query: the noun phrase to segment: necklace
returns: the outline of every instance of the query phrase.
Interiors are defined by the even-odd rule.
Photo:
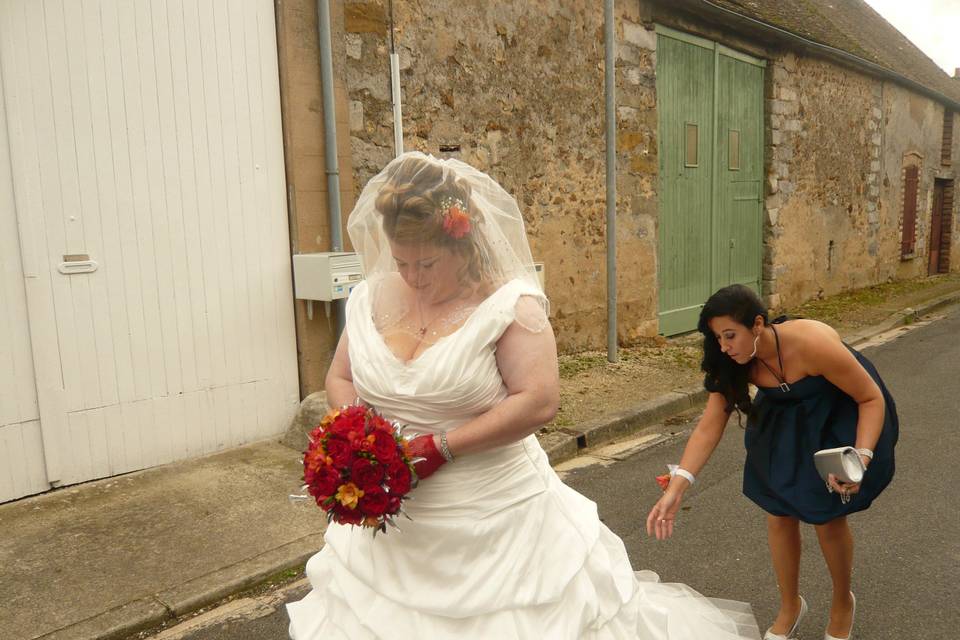
[[[421,341],[425,337],[429,328],[440,318],[444,316],[443,307],[452,301],[464,298],[464,294],[461,289],[457,289],[453,294],[433,305],[436,308],[441,308],[441,312],[437,314],[427,322],[424,322],[424,318],[422,301],[418,298],[417,301],[417,306],[419,321],[419,327],[415,333]],[[432,335],[436,335],[435,330]]]
[[[432,326],[435,321],[443,315],[442,312],[437,314],[427,322],[424,322],[424,317],[422,305],[418,299],[418,305],[419,327],[416,332],[419,339],[422,340],[426,335],[428,328]],[[445,301],[440,304],[444,304],[448,301]]]

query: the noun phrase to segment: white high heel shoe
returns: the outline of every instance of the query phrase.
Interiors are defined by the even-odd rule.
[[[824,640],[850,640],[852,637],[853,628],[856,609],[856,600],[855,596],[851,590],[850,595],[853,603],[851,617],[851,622],[849,630],[847,636],[844,638],[840,638],[833,636],[826,632],[825,631]]]
[[[789,631],[784,635],[772,633],[770,629],[766,631],[763,637],[763,640],[792,640],[793,635],[797,630],[802,619],[808,611],[808,607],[805,599],[799,595],[801,603],[800,611],[794,623]],[[835,640],[830,637],[825,640]]]

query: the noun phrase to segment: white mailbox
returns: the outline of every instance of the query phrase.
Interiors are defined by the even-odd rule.
[[[357,284],[363,280],[360,259],[356,253],[346,252],[320,252],[293,255],[294,288],[295,298],[306,300],[308,304],[308,317],[312,317],[312,301],[316,300],[328,303],[334,300],[346,298]]]

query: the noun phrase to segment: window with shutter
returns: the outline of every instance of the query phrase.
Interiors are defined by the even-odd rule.
[[[916,233],[916,223],[918,192],[919,172],[917,165],[910,165],[905,168],[903,214],[901,253],[902,258],[912,257],[915,251]]]

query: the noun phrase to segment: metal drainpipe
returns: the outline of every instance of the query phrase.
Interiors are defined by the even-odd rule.
[[[390,27],[390,56],[391,79],[391,89],[394,123],[394,134],[395,156],[401,155],[404,151],[403,144],[402,121],[401,91],[399,70],[399,58],[395,48],[395,33],[393,4],[392,0],[390,0],[389,5]]]
[[[617,342],[617,282],[616,259],[616,147],[615,80],[615,47],[614,0],[605,0],[604,10],[605,32],[605,69],[604,80],[605,84],[606,154],[606,241],[607,247],[606,258],[607,280],[607,341],[608,361],[614,363],[618,361]]]
[[[318,17],[320,69],[324,126],[325,168],[326,166],[331,251],[338,252],[343,250],[337,145],[330,20],[329,0],[317,0]],[[344,326],[344,300],[335,301],[336,331],[338,340]]]

